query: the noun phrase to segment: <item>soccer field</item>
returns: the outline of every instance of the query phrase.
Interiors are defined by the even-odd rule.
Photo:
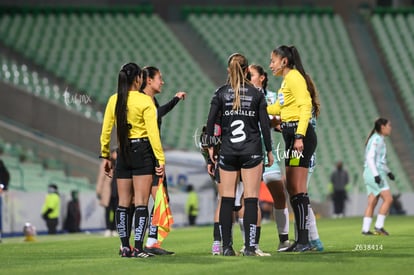
[[[260,246],[262,250],[271,253],[272,257],[227,257],[211,255],[212,233],[212,226],[174,229],[163,244],[165,249],[175,251],[175,256],[158,256],[146,259],[122,258],[118,257],[119,238],[105,238],[100,234],[79,234],[48,236],[36,236],[36,242],[27,243],[23,242],[23,237],[4,239],[0,246],[0,274],[138,274],[256,274],[397,274],[411,274],[414,255],[414,240],[413,235],[414,217],[400,216],[389,216],[386,221],[386,229],[390,232],[390,236],[364,236],[360,234],[362,218],[326,219],[318,220],[319,232],[325,247],[324,252],[292,253],[276,253],[278,243],[275,223],[269,223],[262,226]],[[242,243],[239,228],[237,224],[234,228],[234,250],[240,250]]]

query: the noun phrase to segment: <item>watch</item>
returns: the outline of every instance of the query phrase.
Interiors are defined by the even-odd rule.
[[[295,139],[302,139],[305,137],[303,135],[299,134],[295,134]]]

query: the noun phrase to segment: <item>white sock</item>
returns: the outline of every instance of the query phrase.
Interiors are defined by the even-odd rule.
[[[370,229],[371,224],[372,220],[372,217],[364,217],[363,220],[362,232],[368,232]]]
[[[278,231],[278,234],[283,235],[285,235],[289,233],[289,218],[288,209],[286,208],[282,209],[275,209],[275,218]]]
[[[317,230],[316,219],[313,210],[309,206],[308,217],[309,240],[315,240],[319,239],[318,228]]]
[[[240,230],[243,240],[243,245],[245,242],[245,235],[244,226],[244,222],[243,218],[239,218],[238,220],[240,228]]]
[[[150,247],[157,243],[157,239],[156,238],[152,238],[148,237],[147,239],[146,246]]]
[[[378,214],[377,217],[375,225],[375,229],[376,228],[380,229],[384,227],[384,224],[386,216],[381,214]]]

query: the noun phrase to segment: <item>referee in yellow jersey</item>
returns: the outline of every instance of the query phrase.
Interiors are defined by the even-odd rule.
[[[297,49],[293,46],[289,47],[284,45],[272,50],[270,67],[274,76],[283,76],[281,87],[278,92],[278,99],[275,103],[267,107],[269,115],[280,115],[282,121],[281,126],[285,144],[285,162],[286,170],[287,190],[290,196],[291,205],[294,212],[297,232],[297,240],[286,251],[304,252],[312,249],[309,243],[308,230],[308,210],[310,203],[307,191],[307,179],[310,160],[316,148],[317,142],[317,138],[313,128],[310,124],[310,120],[312,115],[312,107],[319,114],[319,106],[316,100],[316,90],[310,78],[305,72]]]
[[[151,97],[138,91],[142,83],[142,70],[136,63],[128,63],[122,67],[118,77],[118,92],[109,98],[106,108],[101,132],[101,156],[104,160],[105,171],[109,172],[111,165],[109,149],[112,129],[115,123],[116,127],[119,154],[116,164],[117,184],[119,199],[119,204],[115,214],[116,223],[122,247],[121,257],[131,257],[144,258],[154,256],[143,251],[143,241],[148,223],[148,203],[153,177],[156,174],[163,177],[164,171],[165,159],[157,123],[157,111]],[[135,247],[131,252],[129,241],[128,226],[130,204],[133,194],[135,207]]]

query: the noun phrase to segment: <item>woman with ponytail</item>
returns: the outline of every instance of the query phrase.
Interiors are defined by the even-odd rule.
[[[363,220],[362,233],[364,235],[390,235],[384,228],[385,217],[388,213],[393,200],[387,180],[387,175],[389,179],[394,180],[395,177],[388,168],[386,160],[386,146],[384,137],[391,135],[391,122],[384,118],[380,118],[375,121],[374,126],[365,144],[365,162],[363,175],[368,195],[368,204],[366,208]],[[383,202],[379,210],[375,224],[374,233],[370,231],[371,221],[372,223],[373,212],[381,196]]]
[[[244,216],[245,248],[243,252],[244,256],[256,256],[256,230],[258,207],[258,197],[263,167],[263,158],[261,138],[262,133],[268,159],[267,165],[272,166],[274,159],[272,153],[269,120],[266,110],[266,101],[263,94],[259,92],[247,79],[248,69],[248,61],[243,55],[236,53],[230,56],[228,60],[228,80],[226,84],[217,89],[212,99],[207,124],[207,131],[210,160],[215,163],[213,148],[214,144],[214,127],[218,114],[221,114],[221,143],[218,162],[222,192],[219,219],[219,223],[222,236],[223,256],[234,256],[235,252],[232,246],[232,215],[235,202],[235,187],[241,174],[243,180],[245,209]]]
[[[311,250],[312,247],[309,242],[309,214],[310,202],[307,190],[307,183],[308,175],[311,159],[315,151],[317,143],[317,138],[314,129],[310,123],[313,113],[316,118],[319,114],[319,103],[317,99],[316,89],[311,79],[306,73],[302,64],[299,53],[295,47],[282,45],[275,49],[271,53],[271,61],[269,66],[274,76],[282,76],[283,80],[280,88],[278,92],[278,98],[277,102],[267,107],[269,115],[277,115],[281,117],[281,127],[285,145],[286,186],[295,218],[295,223],[297,234],[295,242],[286,251],[304,252]]]
[[[109,149],[113,127],[115,123],[119,153],[116,164],[117,184],[119,199],[119,204],[115,213],[115,218],[122,248],[121,257],[130,257],[145,258],[154,255],[144,252],[143,247],[143,241],[148,223],[148,203],[153,177],[156,174],[162,177],[164,173],[165,157],[161,143],[157,121],[157,110],[151,97],[139,92],[142,82],[142,70],[136,63],[128,63],[123,66],[118,76],[118,92],[109,98],[106,108],[101,132],[101,153],[106,173],[110,171],[112,163],[109,159],[110,153]],[[131,215],[129,210],[132,198],[134,198],[135,211],[134,215],[135,221],[135,244],[133,249],[130,248],[129,239],[131,227],[129,214]]]
[[[182,91],[177,92],[171,100],[164,105],[160,105],[154,95],[161,93],[164,83],[161,72],[159,69],[153,66],[148,66],[143,68],[143,81],[140,90],[152,98],[157,109],[157,115],[158,127],[161,133],[162,118],[176,106],[180,100],[184,100],[186,96],[186,93]],[[158,227],[151,224],[154,210],[154,205],[150,215],[150,226],[148,232],[148,236],[144,250],[148,253],[156,255],[167,255],[174,254],[174,252],[166,250],[161,247],[162,242],[158,238]],[[154,176],[151,191],[151,196],[155,202],[156,193],[158,189],[159,176]],[[163,180],[163,184],[168,198],[167,178],[164,172]]]

